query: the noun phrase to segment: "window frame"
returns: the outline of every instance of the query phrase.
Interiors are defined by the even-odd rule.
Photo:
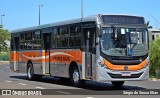
[[[41,30],[31,30],[33,31],[29,31],[21,32],[20,35],[20,39],[19,46],[19,50],[23,51],[24,50],[41,50],[42,48],[42,35]],[[40,48],[35,48],[34,45],[36,43],[33,43],[37,41],[41,41],[40,44]],[[39,31],[40,33],[40,39],[37,39],[33,36],[35,36],[34,33]],[[29,33],[31,33],[31,38],[29,39],[26,38],[26,35]],[[22,34],[24,38],[22,41]],[[22,44],[23,46],[23,48],[20,47]]]
[[[68,25],[64,25],[62,26],[58,26],[53,28],[53,32],[52,37],[53,41],[52,39],[52,48],[59,49],[67,49],[68,47],[69,42],[68,41],[69,39],[68,38],[70,33]],[[67,46],[66,47],[62,47],[57,45],[57,40],[58,38],[57,37],[59,36],[59,39],[66,38],[67,38]],[[66,27],[67,29],[68,35],[66,36],[62,36],[60,30],[62,28],[63,28]],[[62,44],[62,42],[60,43]],[[56,30],[56,31],[55,32],[55,30]],[[56,37],[55,38],[55,36],[56,36]],[[53,44],[54,44],[54,45],[53,46]],[[62,45],[62,46],[63,46],[64,45]]]
[[[82,24],[81,23],[78,23],[74,24],[70,24],[66,25],[58,26],[53,27],[53,31],[51,37],[52,35],[52,49],[81,49],[82,45],[82,34],[83,36],[82,31]],[[79,38],[80,36],[80,41],[81,41],[79,46],[72,46],[68,45],[70,44],[70,38]],[[65,47],[60,47],[62,46],[58,47],[57,44],[58,40],[57,42],[58,37],[60,38],[58,39],[67,38],[67,46]],[[79,30],[80,35],[71,36],[71,28],[69,27],[73,27],[76,26],[74,27],[79,26],[80,28],[80,32]],[[66,27],[68,32],[68,33],[67,37],[65,34],[65,36],[61,35],[60,30],[60,28],[63,28]]]
[[[69,48],[81,48],[82,47],[82,25],[80,23],[77,23],[77,24],[72,24],[72,25],[69,25],[70,34],[69,34],[69,45],[68,46]],[[75,45],[74,46],[70,46],[70,38],[77,38],[80,37],[80,45],[79,46],[75,46]],[[71,35],[71,27],[76,27],[79,26],[80,27],[80,30],[79,33],[80,35]],[[75,32],[75,33],[77,33]],[[74,39],[74,40],[76,40]],[[75,43],[74,44],[75,44]]]

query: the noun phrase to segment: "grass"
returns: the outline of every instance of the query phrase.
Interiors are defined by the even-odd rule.
[[[3,52],[1,53],[0,54],[0,61],[9,61],[10,59],[10,53],[8,52]]]
[[[156,76],[152,74],[150,74],[149,78],[156,78]]]

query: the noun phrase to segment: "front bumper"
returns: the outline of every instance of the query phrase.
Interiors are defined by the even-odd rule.
[[[101,82],[116,81],[137,81],[148,80],[149,76],[149,66],[146,67],[140,70],[133,71],[118,71],[110,70],[106,68],[98,66],[97,67],[97,71],[96,80],[97,82]],[[125,72],[130,72],[131,76],[122,76],[122,73]]]

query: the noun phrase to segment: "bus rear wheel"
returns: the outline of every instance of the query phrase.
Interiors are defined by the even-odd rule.
[[[123,85],[125,81],[112,81],[112,85],[115,87],[119,87],[123,86]]]

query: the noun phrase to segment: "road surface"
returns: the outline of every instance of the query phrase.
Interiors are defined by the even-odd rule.
[[[136,98],[138,97],[143,98],[160,98],[160,93],[158,96],[156,93],[156,89],[158,91],[160,88],[160,81],[150,81],[152,80],[144,81],[129,81],[125,82],[124,86],[120,88],[116,88],[112,86],[110,82],[106,83],[100,83],[88,81],[85,83],[84,87],[80,88],[78,88],[72,87],[72,86],[69,80],[62,80],[59,78],[50,77],[46,76],[42,77],[42,79],[38,81],[31,81],[27,80],[27,78],[26,74],[12,72],[9,67],[9,64],[5,63],[5,64],[0,63],[0,88],[2,93],[2,90],[21,90],[19,89],[26,90],[30,90],[45,91],[42,93],[44,93],[43,96],[31,96],[30,98],[32,97],[37,98],[44,98],[45,96],[44,94],[48,94],[47,97],[48,98],[65,98],[63,97],[70,98],[118,98],[116,97],[123,98],[129,98],[127,97]],[[149,90],[150,92],[152,88],[155,92],[152,92],[156,94],[155,95],[133,95],[129,96],[129,91],[144,91]],[[0,98],[28,98],[28,96],[8,96],[0,95]],[[50,90],[45,90],[48,89]]]

